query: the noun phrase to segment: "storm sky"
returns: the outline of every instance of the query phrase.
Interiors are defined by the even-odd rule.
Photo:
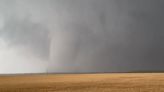
[[[0,73],[47,73],[70,73],[93,72],[121,72],[144,71],[164,71],[164,11],[163,13],[164,5],[164,0],[0,0]]]

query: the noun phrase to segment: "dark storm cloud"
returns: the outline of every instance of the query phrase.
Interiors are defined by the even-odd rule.
[[[49,63],[48,72],[114,72],[137,71],[147,71],[164,70],[164,55],[164,41],[163,43],[164,35],[163,29],[164,20],[163,16],[164,2],[163,0],[11,0],[1,0],[0,7],[0,17],[4,18],[2,23],[3,23],[0,33],[0,37],[2,38],[12,46],[16,46],[20,45],[30,49],[31,53],[35,53],[35,57],[41,58],[49,60],[48,63]]]
[[[163,70],[164,63],[163,62],[164,59],[163,56],[164,51],[163,46],[163,39],[164,35],[163,30],[163,24],[164,20],[163,15],[164,15],[163,10],[163,6],[164,2],[161,0],[106,0],[102,1],[98,0],[90,0],[86,1],[77,1],[69,3],[63,1],[63,5],[70,6],[66,9],[68,14],[64,16],[73,16],[73,18],[68,21],[63,20],[64,28],[66,24],[66,30],[73,33],[64,37],[63,39],[79,39],[71,42],[65,42],[57,45],[67,45],[67,49],[72,48],[78,46],[78,49],[70,50],[66,50],[61,54],[59,54],[60,50],[53,50],[57,52],[52,56],[56,56],[52,65],[53,68],[52,71],[59,72],[59,71],[66,72],[112,72],[135,71],[147,71]],[[70,59],[69,54],[75,56]],[[58,70],[53,66],[59,67],[59,70]],[[76,30],[76,37],[74,34]]]
[[[124,57],[122,60],[126,59],[127,60],[127,64],[129,64],[128,69],[129,70],[163,70],[163,59],[164,61],[163,55],[164,51],[163,44],[163,34],[164,36],[163,28],[163,24],[164,20],[163,16],[164,14],[162,9],[164,8],[163,6],[164,2],[161,0],[156,0],[158,1],[152,0],[147,0],[143,1],[139,0],[131,0],[133,1],[128,1],[130,2],[126,4],[126,10],[124,10],[128,15],[129,18],[131,18],[131,23],[123,30],[128,30],[130,33],[128,37],[129,40],[126,41],[130,41],[126,43],[128,48],[127,49],[125,52]]]

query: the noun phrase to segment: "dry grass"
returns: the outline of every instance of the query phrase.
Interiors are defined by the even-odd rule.
[[[115,73],[113,74],[71,74],[47,75],[40,75],[12,76],[4,76],[0,77],[0,92],[164,92],[164,74],[160,73]]]

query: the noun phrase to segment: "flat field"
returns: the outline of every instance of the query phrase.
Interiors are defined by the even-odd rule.
[[[0,79],[0,92],[164,92],[164,73],[111,73],[107,74],[46,74],[40,75],[42,74],[36,75],[19,75],[5,76],[1,76]]]

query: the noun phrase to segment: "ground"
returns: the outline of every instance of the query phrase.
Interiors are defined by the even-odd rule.
[[[0,79],[0,92],[164,92],[164,73],[111,73],[107,74],[108,73],[104,74],[52,74],[24,75],[19,75],[5,76],[1,76]]]

